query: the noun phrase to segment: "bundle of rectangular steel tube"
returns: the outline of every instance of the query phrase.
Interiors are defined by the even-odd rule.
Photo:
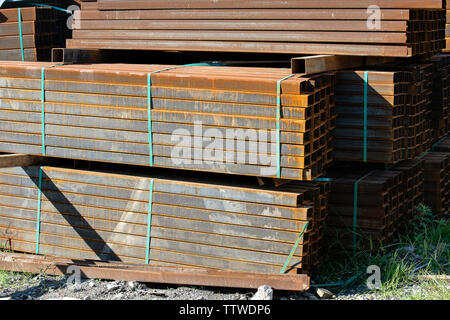
[[[3,9],[0,12],[0,60],[21,61],[51,61],[51,48],[64,46],[66,35],[64,31],[66,27],[65,22],[67,14],[65,14],[60,11],[49,8],[36,7]]]
[[[52,274],[63,274],[73,263],[81,267],[86,276],[180,284],[255,288],[265,283],[282,290],[307,290],[310,276],[333,254],[362,250],[376,251],[393,243],[429,205],[436,219],[449,217],[450,54],[441,53],[449,37],[448,18],[450,5],[441,0],[349,0],[345,1],[267,0],[71,0],[43,2],[57,7],[40,7],[42,0],[25,8],[0,9],[0,247],[15,253],[0,253],[0,269],[34,272],[39,264]],[[72,28],[73,36],[63,47],[51,37],[66,39]],[[52,62],[48,51],[53,47],[61,47],[53,51]]]
[[[96,2],[82,2],[81,11],[75,12],[73,39],[67,41],[67,48],[166,50],[191,51],[250,52],[306,54],[340,54],[344,55],[406,57],[437,54],[445,45],[445,11],[442,7],[442,1],[305,1],[247,1],[221,0],[217,1],[203,0],[173,1],[114,1],[100,0]]]
[[[335,119],[333,102],[334,74],[322,74],[312,77],[297,75],[290,76],[289,70],[277,69],[200,66],[134,65],[108,64],[55,66],[48,63],[34,63],[0,62],[0,151],[76,159],[247,175],[302,180],[311,180],[321,175],[323,166],[331,161],[332,141],[331,132]]]
[[[329,197],[329,213],[327,223],[328,231],[326,235],[326,241],[329,252],[339,253],[343,250],[370,250],[375,251],[384,246],[391,243],[398,235],[400,230],[404,229],[414,216],[416,207],[423,202],[424,160],[412,160],[403,162],[384,170],[377,169],[371,170],[363,167],[347,166],[335,168],[328,173],[332,179]]]
[[[214,183],[185,173],[182,179],[173,174],[164,175],[160,170],[156,175],[143,176],[61,168],[32,166],[0,169],[0,238],[2,247],[10,250],[76,259],[88,259],[163,266],[178,266],[265,273],[295,273],[308,270],[317,265],[324,222],[327,210],[326,199],[328,189],[324,183],[293,182],[280,189],[259,186],[254,180],[248,179],[247,185],[224,178],[216,178]]]

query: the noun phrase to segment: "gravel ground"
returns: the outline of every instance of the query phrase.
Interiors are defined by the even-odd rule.
[[[16,273],[7,276],[7,283],[0,286],[0,300],[236,300],[250,300],[255,296],[256,290],[246,289],[213,288],[205,287],[174,286],[122,281],[84,280],[78,285],[67,284],[67,277],[59,277],[43,275],[32,276]],[[324,299],[347,300],[378,300],[382,298],[375,293],[368,293],[366,288],[362,286],[335,295],[328,290],[312,288],[306,292],[273,292],[273,300],[319,300]],[[399,293],[412,294],[418,293],[423,289],[417,286],[407,286]],[[393,300],[400,299],[394,296],[388,299]]]
[[[175,286],[148,284],[135,282],[117,281],[85,280],[80,284],[76,285],[71,284],[67,285],[67,278],[42,275],[35,276],[34,278],[27,277],[20,274],[15,274],[8,277],[8,284],[0,287],[0,300],[250,300],[255,294],[257,290],[243,289],[245,290],[233,289],[228,289],[179,286]],[[293,293],[289,294],[275,295],[273,299],[292,299],[299,300],[318,299],[310,293]]]

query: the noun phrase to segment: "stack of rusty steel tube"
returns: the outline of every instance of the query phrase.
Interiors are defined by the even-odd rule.
[[[334,158],[340,161],[353,161],[392,164],[405,160],[412,160],[429,150],[437,135],[441,136],[447,133],[448,112],[449,94],[447,77],[440,78],[437,66],[448,61],[445,55],[436,57],[432,62],[396,63],[379,65],[368,71],[337,71],[336,101],[337,119],[334,134],[335,153]]]
[[[64,46],[65,38],[65,19],[63,20],[64,14],[59,11],[49,8],[35,7],[19,8],[0,9],[0,60],[21,61],[23,56],[23,61],[51,61],[51,48]]]
[[[330,99],[334,75],[322,74],[311,77],[296,75],[282,80],[290,75],[289,70],[265,68],[250,68],[199,66],[180,67],[161,65],[111,65],[107,64],[54,66],[47,63],[34,63],[0,62],[0,118],[1,124],[0,151],[76,159],[203,171],[300,180],[312,180],[321,175],[324,164],[330,163],[332,117],[329,117],[334,102]]]
[[[376,250],[384,245],[390,244],[404,227],[406,222],[413,217],[416,206],[423,202],[423,184],[424,165],[423,160],[403,161],[387,170],[376,169],[372,170],[362,167],[344,167],[331,169],[329,173],[332,179],[329,197],[329,210],[326,224],[327,228],[327,242],[333,249],[356,250]]]
[[[431,152],[426,154],[423,158],[425,162],[425,174],[424,189],[425,203],[429,205],[434,213],[439,217],[448,217],[450,213],[450,152]]]
[[[165,266],[190,266],[214,269],[264,273],[297,272],[308,270],[318,263],[317,246],[321,233],[316,224],[323,224],[326,190],[316,185],[295,182],[280,189],[259,186],[254,182],[241,187],[225,182],[219,177],[213,182],[185,174],[182,179],[156,172],[156,177],[61,168],[31,166],[33,167],[0,169],[0,236],[2,247],[17,251],[77,259],[88,259]]]
[[[387,1],[382,0],[368,1],[280,1],[190,0],[168,1],[117,1],[100,0],[82,3],[81,10],[75,13],[73,38],[67,41],[67,48],[200,51],[285,53],[294,54],[336,54],[366,56],[410,57],[417,55],[434,55],[445,47],[445,11],[440,0],[417,1],[413,0]]]
[[[445,10],[442,0],[349,0],[345,1],[203,0],[146,1],[142,0],[61,0],[60,7],[81,2],[81,9],[72,17],[73,37],[47,62],[50,48],[63,46],[44,38],[49,35],[64,39],[71,31],[58,29],[68,16],[53,8],[12,8],[0,10],[5,18],[0,21],[0,248],[66,259],[94,260],[98,263],[116,262],[154,270],[181,268],[270,275],[312,273],[324,259],[324,249],[340,255],[340,250],[376,250],[393,242],[415,216],[419,205],[427,203],[438,217],[449,213],[449,138],[450,89],[450,55],[440,53],[445,46]],[[300,58],[309,61],[302,70],[293,66]],[[293,57],[292,69],[274,68],[288,62]]]
[[[431,116],[432,120],[433,138],[434,141],[438,140],[447,134],[450,129],[450,58],[450,54],[440,54],[432,58],[430,62],[433,64],[433,83],[432,106],[432,112]]]
[[[424,167],[424,160],[420,158],[413,160],[409,160],[403,161],[392,166],[390,170],[402,172],[403,176],[401,178],[403,186],[403,194],[400,200],[399,220],[397,222],[400,231],[404,231],[412,219],[414,219],[418,207],[424,203],[424,177],[425,172]]]
[[[337,73],[336,98],[337,121],[334,132],[335,142],[335,159],[342,161],[360,161],[388,163],[394,163],[404,158],[403,147],[403,141],[405,134],[404,119],[408,93],[408,84],[411,80],[411,75],[405,72],[397,71],[390,72],[378,71],[340,71]]]
[[[404,146],[405,154],[403,159],[414,159],[430,149],[433,141],[432,114],[433,86],[433,69],[432,64],[427,62],[423,63],[416,63],[405,62],[391,66],[382,66],[385,68],[393,68],[397,70],[401,70],[407,72],[411,75],[411,81],[409,84],[409,89],[405,111],[404,134]]]

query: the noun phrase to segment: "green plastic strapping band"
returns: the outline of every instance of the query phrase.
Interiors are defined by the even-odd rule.
[[[363,274],[363,271],[360,271],[360,272],[350,278],[345,281],[344,280],[332,283],[318,284],[312,284],[309,286],[314,287],[330,287],[343,286],[347,286]]]
[[[40,229],[41,211],[41,206],[42,190],[41,192],[42,186],[42,173],[43,175],[42,167],[39,168],[39,173],[38,192],[38,199],[37,210],[36,229],[36,249],[35,251],[38,256],[39,253],[40,233]]]
[[[277,81],[277,120],[276,125],[277,153],[277,178],[281,178],[281,139],[280,134],[281,128],[280,130],[281,112],[281,103],[282,105],[281,96],[281,87],[282,81],[283,81],[292,77],[296,74],[292,74],[288,76],[281,79]]]
[[[280,274],[284,274],[292,258],[295,253],[300,242],[303,238],[303,236],[306,230],[309,223],[310,222],[306,222],[294,245],[280,273]]]
[[[357,244],[357,221],[358,201],[358,184],[368,176],[374,172],[372,171],[371,171],[359,179],[354,183],[354,187],[353,212],[353,253],[356,254]]]
[[[430,151],[425,152],[416,159],[420,160],[430,153],[431,152],[435,152],[435,149],[437,145],[447,138],[446,136],[444,137],[439,140],[431,147],[431,151]]]
[[[151,231],[152,211],[153,193],[154,183],[154,179],[151,179],[150,182],[149,195],[148,212],[147,231],[146,253],[146,264],[149,264],[150,255],[150,251]]]
[[[73,14],[73,12],[69,10],[55,6],[43,4],[35,3],[29,3],[32,5],[38,7],[45,7],[54,9],[59,11],[66,12],[68,14]]]
[[[368,98],[368,71],[365,71],[364,76],[364,122],[363,127],[364,125],[363,142],[363,161],[367,163],[367,120],[368,114],[367,116]]]
[[[178,66],[167,68],[149,73],[147,76],[147,102],[148,124],[148,131],[149,137],[148,135],[149,147],[149,164],[152,168],[154,166],[153,153],[152,127],[152,119],[151,115],[152,103],[152,94],[151,92],[152,80],[151,78],[153,74],[175,69],[188,67],[195,66],[221,66],[221,63],[196,63],[192,64],[189,64]]]
[[[72,11],[59,7],[46,4],[44,4],[32,2],[25,0],[7,0],[3,3],[6,4],[16,4],[15,6],[9,7],[2,7],[5,9],[12,8],[29,7],[31,6],[36,7],[45,7],[50,8],[70,14],[72,14]]]
[[[22,61],[26,61],[24,59],[24,51],[23,38],[22,25],[21,8],[18,8],[18,17],[19,33],[20,43],[21,55]]]
[[[431,152],[434,152],[437,145],[438,145],[448,137],[446,136],[444,136],[444,137],[440,139],[434,144],[433,145],[431,148]]]
[[[41,127],[42,147],[42,155],[44,156],[46,155],[46,151],[45,130],[45,68],[44,66],[41,70]]]
[[[61,66],[64,64],[57,64],[52,66],[46,67],[42,67],[41,70],[41,127],[42,147],[42,156],[46,156],[46,149],[45,128],[45,70],[49,68],[58,67],[56,66]]]
[[[430,153],[428,152],[426,152],[424,153],[417,158],[419,160],[420,160],[426,156],[426,155]]]
[[[331,178],[316,178],[316,179],[312,181],[316,182],[331,182],[334,180]]]

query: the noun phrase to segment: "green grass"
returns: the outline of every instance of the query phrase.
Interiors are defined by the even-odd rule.
[[[9,271],[1,270],[0,271],[0,289],[2,288],[9,287],[11,283],[11,281],[14,275],[15,274]],[[9,250],[5,249],[0,243],[0,252],[9,252]]]
[[[404,300],[450,300],[450,292],[448,280],[442,279],[430,279],[426,280],[417,278],[409,277],[402,284],[400,281],[401,286],[395,286],[390,283],[390,286],[383,286],[380,291],[376,293],[379,298],[386,299],[394,298]]]
[[[24,284],[36,275],[34,275],[30,273],[23,273],[5,270],[0,270],[0,289],[9,288],[14,288],[22,286]],[[5,247],[0,244],[0,252],[14,252],[10,250],[5,248]]]
[[[0,288],[3,288],[8,287],[11,281],[12,277],[9,271],[0,270]]]
[[[375,252],[359,250],[356,255],[348,253],[340,258],[328,262],[321,267],[315,280],[320,284],[330,284],[351,278],[356,274],[361,273],[357,279],[349,284],[329,287],[337,293],[343,294],[357,290],[359,294],[372,293],[378,298],[383,299],[450,299],[449,279],[436,277],[450,274],[450,224],[448,220],[440,219],[435,219],[432,213],[428,207],[422,205],[416,208],[415,218],[410,223],[404,234],[400,236],[397,242],[389,246],[382,247]],[[369,290],[366,285],[366,280],[370,276],[366,274],[366,268],[371,265],[380,266],[382,287],[377,290]]]

